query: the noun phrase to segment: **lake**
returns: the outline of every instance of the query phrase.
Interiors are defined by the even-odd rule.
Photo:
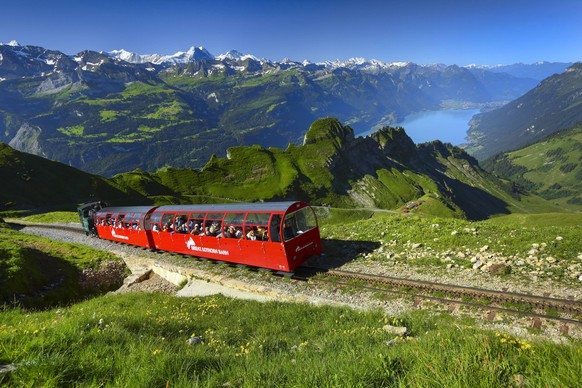
[[[464,109],[462,110],[441,110],[420,112],[406,116],[404,121],[392,126],[400,126],[404,128],[408,136],[417,144],[438,140],[455,145],[466,143],[465,137],[469,128],[469,122],[472,116],[480,112],[480,109]],[[377,130],[378,128],[357,134],[355,135],[363,137],[369,135]]]

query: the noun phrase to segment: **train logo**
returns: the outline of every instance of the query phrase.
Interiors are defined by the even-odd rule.
[[[126,240],[129,240],[129,237],[127,236],[122,235],[118,235],[112,227],[111,232],[112,236],[115,238]]]
[[[192,238],[191,236],[190,239],[187,241],[186,246],[189,250],[195,250],[196,246],[196,244]]]

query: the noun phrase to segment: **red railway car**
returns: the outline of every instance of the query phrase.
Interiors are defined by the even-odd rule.
[[[134,206],[132,207],[109,207],[103,208],[96,212],[94,218],[94,223],[98,236],[104,239],[125,243],[152,249],[156,249],[151,233],[147,227],[149,218],[151,214],[157,207],[147,206]]]
[[[100,237],[112,240],[149,248],[212,259],[287,272],[291,272],[311,256],[321,254],[321,241],[316,218],[312,208],[306,202],[273,202],[267,203],[222,204],[208,205],[176,205],[153,207],[105,208],[97,213],[95,223]]]

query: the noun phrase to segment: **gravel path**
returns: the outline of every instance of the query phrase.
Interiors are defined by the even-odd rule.
[[[327,304],[348,306],[359,309],[380,308],[389,316],[398,315],[420,307],[405,299],[380,300],[369,292],[345,293],[333,287],[317,286],[311,283],[285,281],[269,273],[253,271],[206,261],[200,261],[178,255],[162,254],[65,231],[40,228],[28,225],[20,231],[39,235],[55,240],[83,244],[98,249],[112,252],[122,258],[135,276],[143,276],[142,280],[123,287],[118,292],[162,292],[184,297],[201,296],[220,293],[230,297],[263,301],[271,300],[307,302],[313,304]],[[582,291],[578,288],[569,288],[549,281],[527,282],[518,279],[511,281],[478,271],[447,269],[440,268],[435,275],[402,263],[380,263],[376,261],[361,260],[343,264],[332,257],[325,255],[311,259],[307,264],[317,266],[340,267],[347,270],[470,286],[542,295],[548,293],[555,297],[569,297],[582,298]],[[481,325],[496,330],[510,332],[515,335],[529,336],[530,318],[509,318],[499,314],[493,322],[479,321]],[[560,324],[547,323],[542,330],[542,336],[565,342],[565,337],[560,334]],[[468,311],[458,308],[450,314],[457,315],[469,315],[482,319],[487,312]],[[573,326],[568,334],[572,337],[582,339],[582,327]],[[431,309],[443,312],[447,311],[448,306],[432,306]],[[178,285],[187,281],[186,285],[177,292]]]

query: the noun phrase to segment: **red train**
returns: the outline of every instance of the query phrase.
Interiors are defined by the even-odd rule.
[[[175,205],[155,207],[147,206],[93,208],[94,204],[88,204],[78,210],[86,231],[95,233],[101,238],[161,251],[165,251],[287,272],[292,272],[309,257],[321,254],[322,246],[316,217],[312,208],[306,202],[274,202],[268,203],[223,204],[205,205]]]

